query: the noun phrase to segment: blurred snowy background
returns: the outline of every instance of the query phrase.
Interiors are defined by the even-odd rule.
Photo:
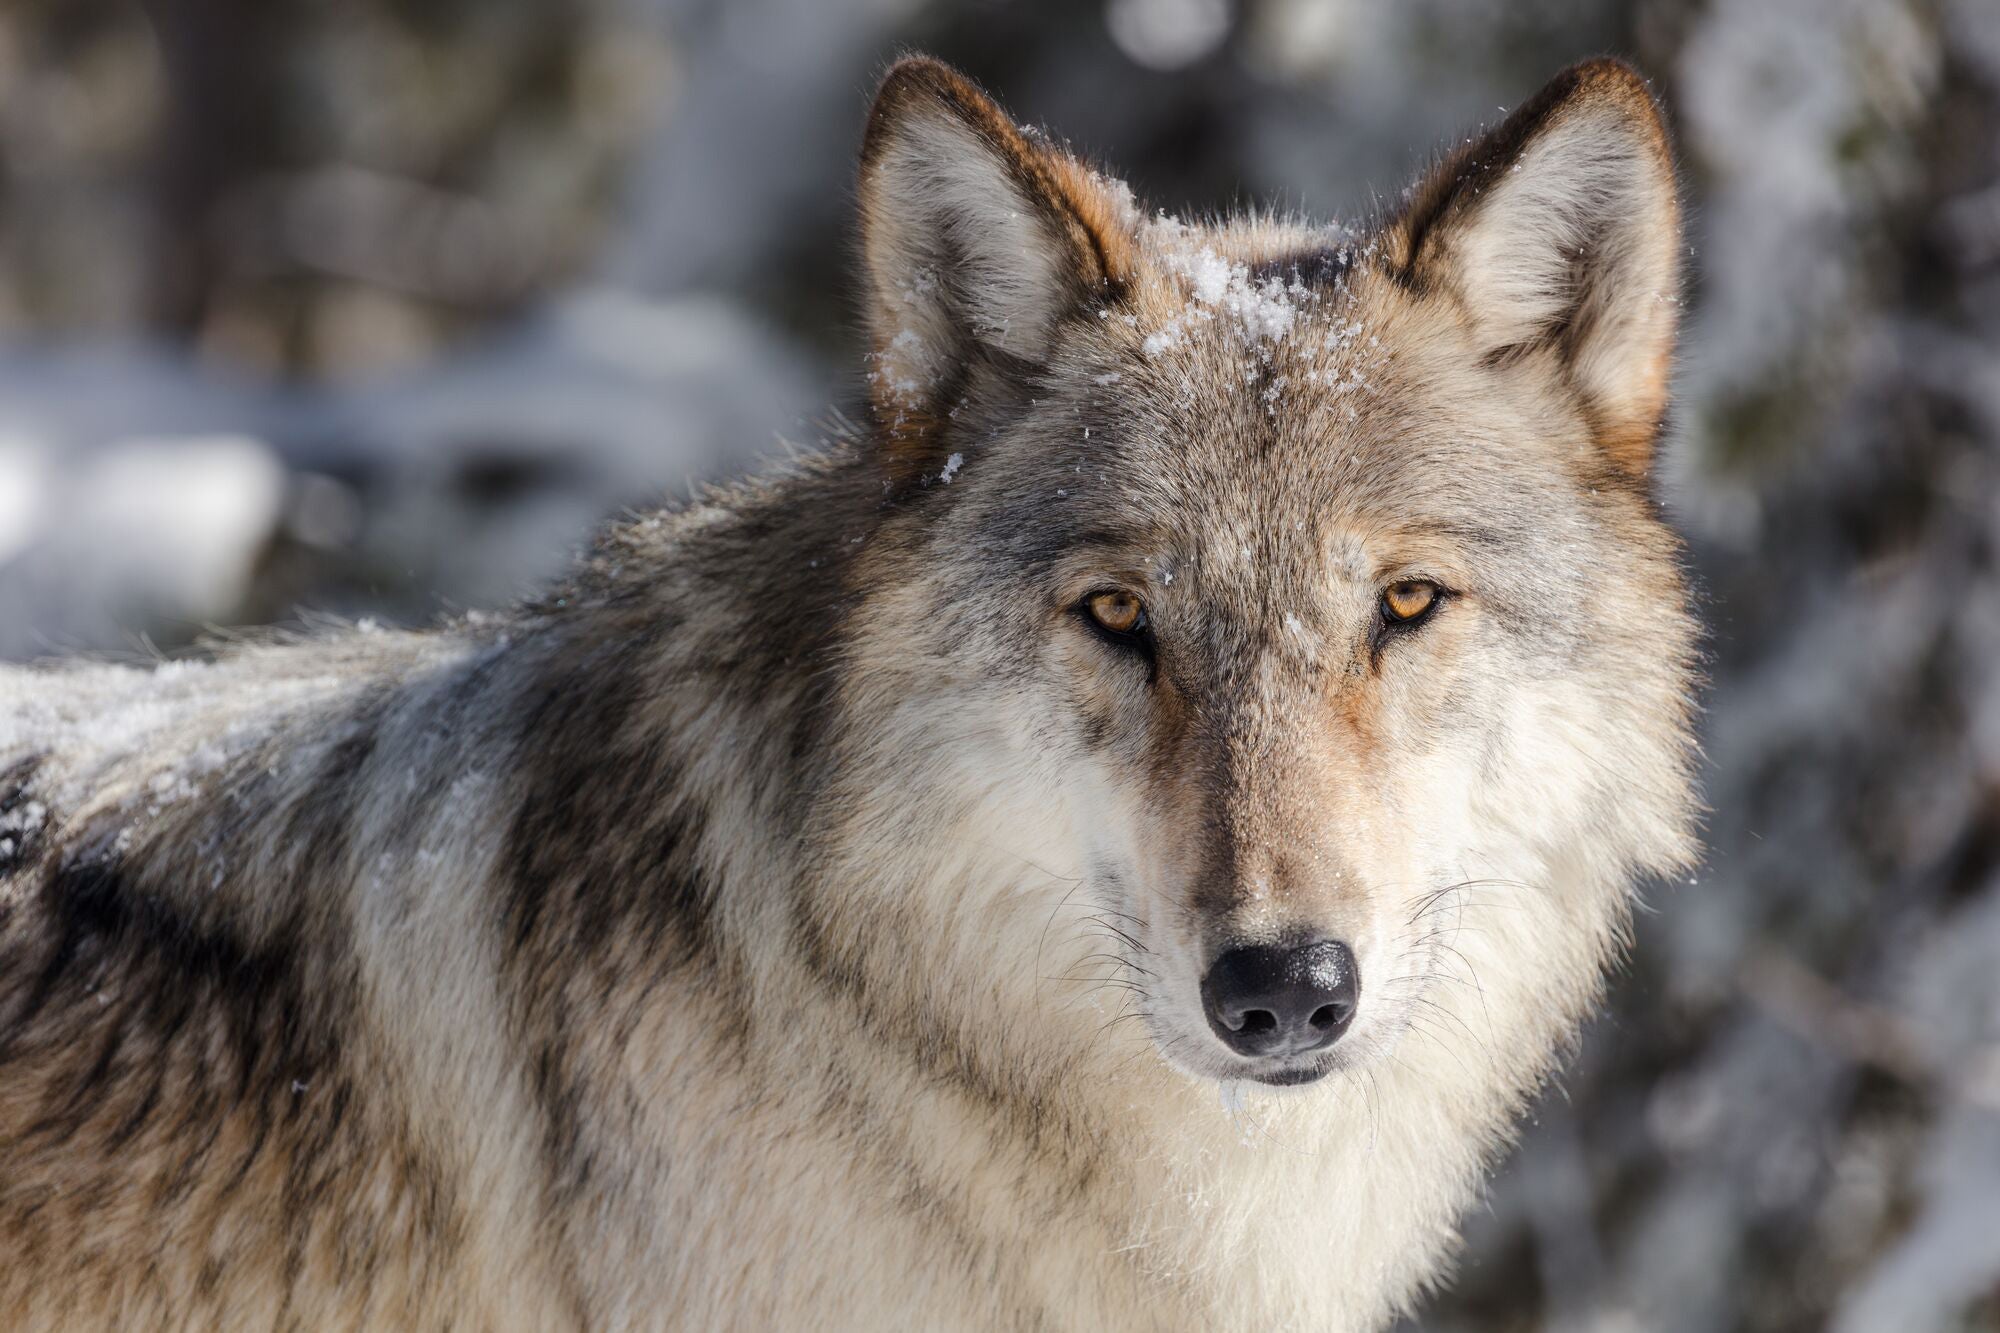
[[[904,46],[943,54],[1177,211],[1267,200],[1350,217],[1398,190],[1424,151],[1521,99],[1564,62],[1610,50],[1652,74],[1682,137],[1697,272],[1674,444],[1661,489],[1690,539],[1712,629],[1709,864],[1692,882],[1654,888],[1634,964],[1477,1217],[1460,1280],[1419,1321],[1426,1330],[2000,1329],[2000,0],[977,0],[11,0],[0,12],[0,657],[183,645],[206,625],[285,621],[313,611],[402,622],[508,598],[559,566],[595,519],[810,442],[857,389],[850,200],[853,155],[873,77]]]

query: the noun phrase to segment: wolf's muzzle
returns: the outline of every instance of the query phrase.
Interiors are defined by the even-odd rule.
[[[1258,945],[1230,949],[1215,960],[1200,987],[1208,1025],[1231,1051],[1250,1057],[1288,1056],[1317,1051],[1333,1044],[1348,1028],[1358,1004],[1359,984],[1358,965],[1350,947],[1337,941],[1318,940],[1299,945]]]

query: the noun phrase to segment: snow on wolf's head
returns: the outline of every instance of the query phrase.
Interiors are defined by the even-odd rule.
[[[1537,1068],[1592,996],[1625,922],[1630,879],[1691,857],[1691,638],[1673,539],[1647,500],[1647,473],[1665,400],[1678,304],[1677,209],[1670,155],[1655,105],[1634,73],[1613,61],[1578,65],[1414,187],[1399,214],[1358,232],[1259,217],[1198,224],[1142,213],[1127,190],[1028,132],[948,67],[913,58],[888,73],[866,136],[859,187],[873,338],[872,395],[886,515],[861,556],[842,706],[852,759],[844,844],[860,859],[891,835],[931,849],[920,883],[888,886],[854,918],[895,927],[908,969],[966,1018],[1077,986],[1140,1020],[1070,1029],[1107,1049],[1143,1030],[1169,1063],[1196,1076],[1301,1085],[1384,1056],[1413,1031]]]

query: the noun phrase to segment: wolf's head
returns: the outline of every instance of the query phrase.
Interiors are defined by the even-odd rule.
[[[1691,640],[1674,541],[1649,504],[1647,474],[1666,399],[1679,299],[1677,192],[1661,118],[1638,76],[1614,61],[1579,65],[1418,183],[1397,215],[1358,232],[1257,218],[1196,225],[1141,212],[1126,189],[1026,131],[946,66],[914,58],[887,75],[867,132],[859,185],[874,348],[872,395],[884,517],[859,558],[846,716],[872,798],[848,804],[850,848],[890,835],[933,844],[929,896],[894,907],[916,959],[965,1004],[1058,975],[1112,982],[1170,1063],[1202,1077],[1299,1084],[1385,1054],[1411,1029],[1445,1038],[1472,993],[1489,1041],[1541,1048],[1586,1004],[1624,923],[1629,880],[1691,857]],[[1052,964],[1071,920],[1095,937]]]

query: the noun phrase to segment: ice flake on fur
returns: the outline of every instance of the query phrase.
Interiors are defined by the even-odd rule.
[[[262,733],[255,728],[237,724],[225,728],[219,740],[200,743],[172,765],[157,772],[147,781],[146,792],[149,799],[146,814],[156,817],[169,807],[201,796],[204,781],[225,768],[237,753],[262,739]]]
[[[948,484],[952,482],[953,478],[963,465],[964,458],[962,453],[954,452],[947,459],[939,475],[941,481]]]
[[[1211,248],[1203,248],[1188,255],[1175,256],[1179,263],[1169,263],[1191,282],[1196,300],[1211,306],[1221,303],[1230,290],[1233,278],[1237,277],[1230,264]],[[1247,267],[1241,270],[1247,276]]]
[[[0,814],[0,833],[8,834],[11,849],[13,836],[34,834],[40,830],[46,821],[47,808],[41,801],[29,800],[17,808]],[[6,851],[0,851],[0,855],[5,855]]]
[[[1301,311],[1318,299],[1318,293],[1295,274],[1288,281],[1276,276],[1254,279],[1248,264],[1227,259],[1213,245],[1196,243],[1186,225],[1164,214],[1150,224],[1166,270],[1186,284],[1191,304],[1144,338],[1141,351],[1153,359],[1179,343],[1195,324],[1220,319],[1235,330],[1245,345],[1263,359],[1295,330]]]
[[[1255,1138],[1251,1131],[1252,1124],[1245,1112],[1244,1086],[1242,1080],[1226,1079],[1219,1084],[1221,1107],[1236,1129],[1240,1147],[1255,1147]]]
[[[921,267],[912,272],[909,284],[900,291],[900,298],[905,305],[918,306],[937,286],[936,272],[928,267]]]
[[[870,375],[871,379],[886,388],[892,400],[906,407],[915,406],[920,403],[925,384],[917,371],[924,361],[923,340],[914,330],[904,328],[897,333],[876,357],[877,367]]]
[[[1099,191],[1109,206],[1113,217],[1127,230],[1137,230],[1142,223],[1143,214],[1135,194],[1128,182],[1114,175],[1094,171],[1090,174]]]

